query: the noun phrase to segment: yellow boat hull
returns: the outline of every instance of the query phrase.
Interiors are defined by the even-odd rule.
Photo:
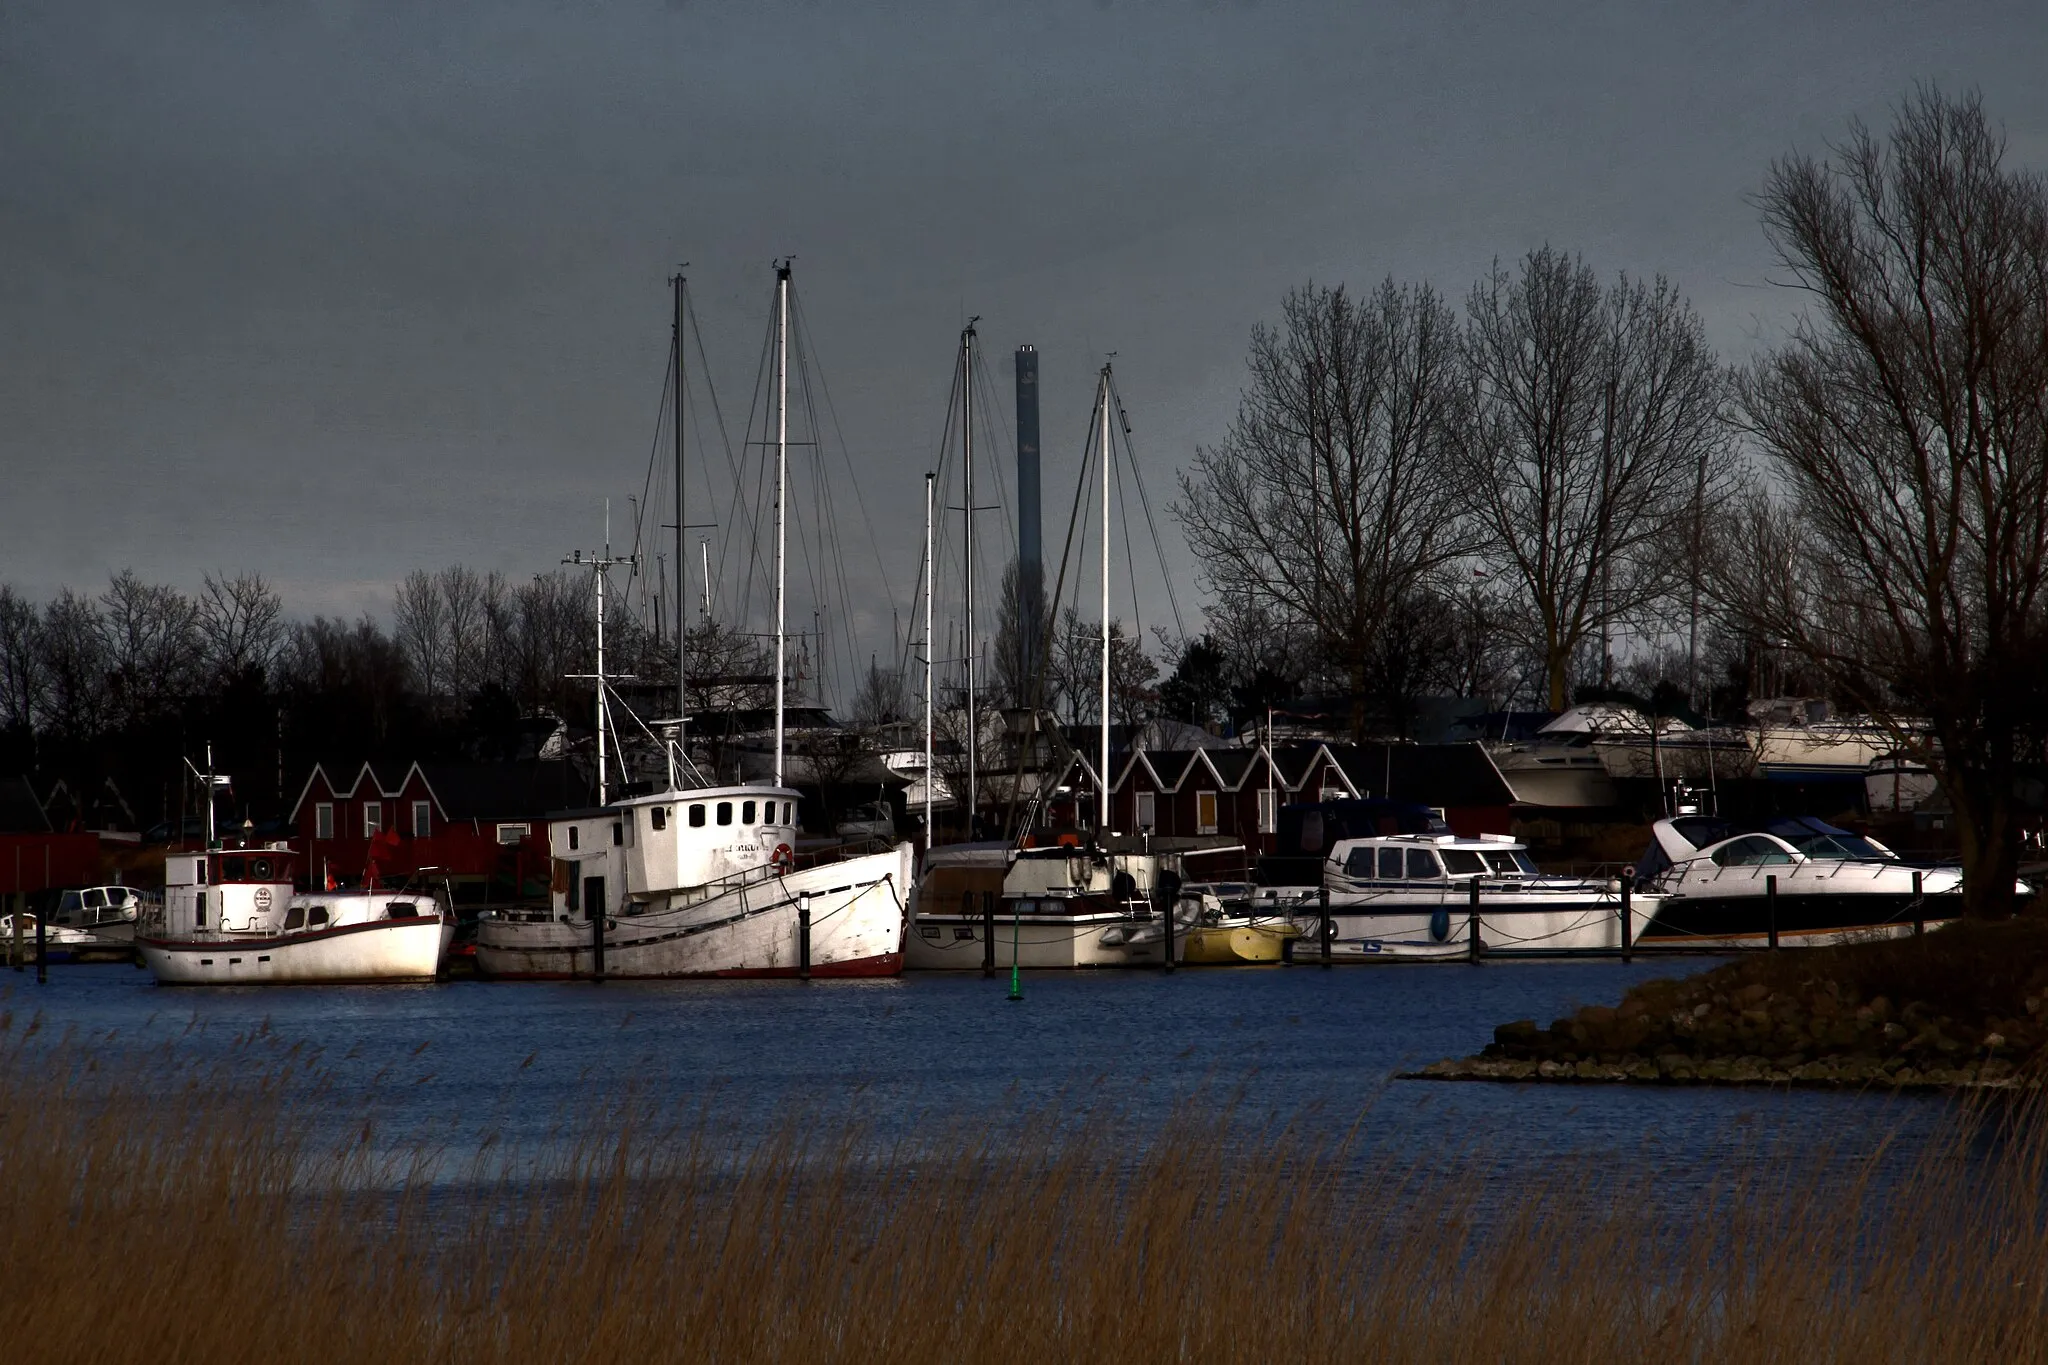
[[[1299,930],[1292,925],[1283,923],[1258,924],[1196,928],[1187,931],[1183,962],[1187,964],[1230,965],[1253,963],[1276,963],[1283,960],[1283,945],[1289,939],[1299,937]]]

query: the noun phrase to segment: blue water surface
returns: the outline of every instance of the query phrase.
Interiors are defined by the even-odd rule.
[[[434,1140],[459,1153],[491,1134],[506,1150],[530,1149],[630,1098],[639,1112],[687,1127],[708,1112],[736,1144],[775,1121],[858,1122],[881,1136],[979,1131],[1024,1117],[1097,1112],[1143,1128],[1190,1102],[1331,1134],[1355,1130],[1357,1162],[1482,1162],[1507,1176],[1570,1157],[1580,1165],[1695,1187],[1763,1148],[1828,1151],[1848,1161],[1888,1143],[1909,1152],[1956,1121],[1950,1101],[1821,1091],[1601,1085],[1451,1084],[1393,1080],[1397,1071],[1484,1047],[1498,1022],[1527,1018],[1546,1024],[1582,1004],[1614,1002],[1634,982],[1704,970],[1711,959],[1625,964],[1609,961],[1205,969],[1158,972],[1025,973],[1022,1001],[1008,1000],[1008,975],[912,974],[894,980],[511,984],[461,980],[426,986],[166,988],[127,966],[53,967],[48,985],[0,970],[0,1010],[40,1019],[39,1046],[70,1038],[63,1056],[231,1063],[294,1049],[318,1057],[319,1113],[340,1128],[372,1112],[385,1135]]]

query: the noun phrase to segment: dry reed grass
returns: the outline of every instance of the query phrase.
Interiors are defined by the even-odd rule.
[[[880,1150],[858,1129],[795,1121],[742,1141],[712,1112],[673,1131],[629,1115],[533,1161],[492,1164],[490,1151],[469,1155],[460,1180],[428,1150],[392,1157],[366,1124],[336,1144],[307,1139],[321,1095],[303,1055],[250,1047],[217,1069],[150,1057],[148,1078],[72,1041],[26,1038],[33,1025],[0,1023],[0,1356],[15,1365],[44,1361],[840,1361],[2004,1361],[2048,1358],[2041,1289],[2048,1284],[2043,1124],[1990,1110],[1955,1140],[1904,1164],[1759,1161],[1693,1208],[1644,1198],[1649,1188],[1560,1168],[1507,1194],[1428,1164],[1379,1169],[1301,1127],[1262,1130],[1214,1107],[1140,1134],[1111,1122],[994,1124]]]

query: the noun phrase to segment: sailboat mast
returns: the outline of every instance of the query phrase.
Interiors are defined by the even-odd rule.
[[[682,556],[682,393],[686,376],[682,367],[682,292],[687,285],[679,267],[673,282],[676,286],[676,435],[676,747],[682,747],[682,730],[690,712],[690,685],[684,671],[688,662],[688,649],[684,649],[682,617],[690,583],[690,573]]]
[[[1110,761],[1110,697],[1111,657],[1109,599],[1110,516],[1109,511],[1111,443],[1110,432],[1109,367],[1105,364],[1100,383],[1101,465],[1101,622],[1102,636],[1101,657],[1100,766],[1098,783],[1100,796],[1098,834],[1107,833],[1110,821],[1109,765]]]
[[[789,264],[787,260],[777,266],[776,351],[777,467],[775,497],[775,586],[776,616],[775,643],[775,712],[774,785],[781,786],[784,780],[785,743],[786,577],[787,378]]]
[[[925,790],[924,813],[925,849],[929,853],[932,841],[934,759],[933,725],[933,643],[932,639],[934,555],[934,475],[928,471],[925,477],[924,657],[924,756]]]
[[[596,598],[596,714],[597,728],[596,743],[598,802],[600,808],[608,803],[607,741],[608,721],[608,700],[606,691],[604,647],[606,570],[610,555],[610,504],[605,499],[605,520],[604,553],[594,573]]]
[[[972,393],[973,389],[972,354],[977,317],[963,329],[961,347],[962,424],[964,485],[963,509],[965,630],[964,650],[966,691],[967,803],[968,837],[973,839],[975,819],[978,812],[978,724],[975,677],[974,588],[975,551],[974,540],[974,490]]]

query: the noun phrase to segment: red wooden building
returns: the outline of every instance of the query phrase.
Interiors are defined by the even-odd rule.
[[[589,805],[592,797],[585,781],[565,762],[545,760],[511,764],[411,764],[402,768],[365,762],[351,772],[315,764],[293,808],[294,844],[305,851],[308,878],[318,884],[331,876],[338,884],[359,885],[371,875],[392,880],[430,867],[450,879],[460,902],[501,901],[545,897],[549,873],[547,830],[549,813]]]
[[[1111,786],[1113,828],[1123,832],[1149,832],[1159,837],[1233,836],[1258,853],[1272,852],[1279,807],[1296,802],[1351,798],[1378,798],[1408,801],[1442,810],[1447,822],[1461,835],[1508,832],[1513,793],[1479,744],[1416,745],[1410,744],[1334,745],[1318,744],[1134,752],[1124,761]]]

